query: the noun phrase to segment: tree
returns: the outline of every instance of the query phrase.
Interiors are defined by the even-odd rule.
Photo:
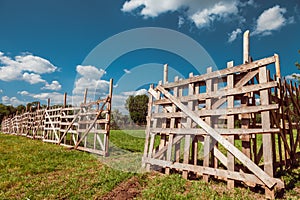
[[[144,94],[144,95],[131,96],[130,95],[126,101],[125,108],[129,111],[130,117],[133,121],[133,122],[138,124],[139,125],[145,125],[146,123],[146,119],[148,108],[148,100],[149,100],[148,96]]]

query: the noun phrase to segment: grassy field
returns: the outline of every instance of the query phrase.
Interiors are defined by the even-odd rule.
[[[9,135],[0,134],[0,199],[114,199],[112,198],[127,199],[133,198],[140,199],[264,199],[264,195],[256,193],[244,188],[237,188],[230,191],[226,189],[226,184],[221,182],[211,182],[207,184],[200,180],[194,181],[182,179],[180,175],[175,174],[168,176],[156,173],[136,173],[120,171],[110,167],[103,163],[100,159],[94,155],[78,151],[68,150],[62,147],[22,137]],[[142,152],[144,144],[143,131],[132,131],[124,133],[121,131],[112,131],[110,140],[112,144],[112,148],[119,148],[124,149],[129,152]],[[287,174],[283,178],[287,181],[289,188],[284,197],[290,199],[298,199],[300,192],[300,167]]]

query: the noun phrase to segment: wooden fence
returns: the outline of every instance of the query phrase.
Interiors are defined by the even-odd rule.
[[[80,150],[90,152],[104,156],[108,156],[110,126],[111,108],[113,82],[111,78],[109,93],[107,97],[96,101],[87,103],[86,101],[87,91],[85,92],[84,101],[79,107],[67,106],[66,101],[67,95],[64,96],[64,106],[50,106],[50,100],[48,100],[48,106],[42,109],[39,105],[35,111],[30,110],[21,114],[17,114],[12,117],[7,117],[2,120],[1,128],[3,133],[20,135],[35,139],[41,139],[45,142],[53,143]]]
[[[300,151],[299,145],[300,135],[300,88],[295,85],[280,80],[279,56],[275,54],[274,56],[236,66],[231,62],[227,62],[227,69],[212,72],[212,68],[208,68],[206,74],[194,76],[192,73],[188,79],[180,80],[176,76],[173,82],[168,82],[167,68],[165,68],[164,83],[160,82],[155,88],[151,86],[149,90],[150,96],[148,110],[146,136],[143,160],[143,164],[147,170],[159,170],[168,174],[172,172],[180,172],[184,178],[201,176],[205,181],[214,178],[227,181],[228,188],[234,188],[237,182],[253,187],[259,185],[265,188],[266,198],[274,198],[276,189],[284,189],[284,182],[277,176],[279,170],[291,168],[296,162]],[[271,77],[269,70],[276,71],[277,76]]]

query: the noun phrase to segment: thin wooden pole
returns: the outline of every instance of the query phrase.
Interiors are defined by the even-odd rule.
[[[250,51],[249,53],[250,49],[249,36],[249,30],[248,30],[244,32],[243,39],[243,62],[244,64],[249,63],[250,59],[249,60],[250,56]]]
[[[234,171],[235,163],[235,159],[233,154],[228,151],[227,152],[227,167],[229,171]],[[227,117],[227,128],[229,129],[233,129],[234,127],[234,115],[230,115],[228,116]],[[228,75],[227,78],[227,85],[228,89],[234,87],[234,76],[232,75]],[[229,108],[233,108],[234,106],[234,96],[228,96],[227,99],[227,107]],[[233,189],[235,184],[234,180],[227,179],[227,188],[229,189]],[[227,137],[227,140],[234,145],[234,135]],[[227,63],[227,68],[233,67],[233,61]]]
[[[63,108],[66,108],[67,102],[67,93],[64,93],[64,101]]]
[[[83,103],[86,104],[87,97],[88,89],[89,88],[86,88],[84,94],[84,99]]]
[[[164,73],[163,82],[164,84],[168,83],[168,64],[165,64],[164,67]]]
[[[275,60],[276,75],[276,77],[281,78],[280,64],[279,55],[278,54],[274,54]]]

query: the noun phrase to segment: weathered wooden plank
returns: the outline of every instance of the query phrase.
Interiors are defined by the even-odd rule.
[[[261,185],[264,185],[264,182],[262,181],[256,176],[252,174],[230,171],[222,169],[218,169],[207,167],[205,167],[197,165],[197,166],[189,164],[186,164],[175,162],[146,158],[144,162],[149,163],[163,167],[167,167],[182,170],[187,170],[199,173],[200,174],[209,174],[215,176],[221,177],[227,179],[232,179],[244,182],[249,182]],[[284,188],[284,183],[279,179],[274,178],[270,177],[270,181],[274,182],[276,184],[276,188],[280,189]]]
[[[264,171],[271,177],[273,177],[273,164],[272,139],[271,134],[267,134],[263,135],[263,149],[264,167]],[[262,113],[261,111],[262,128],[269,129],[270,127],[270,113],[267,111],[263,111]],[[260,91],[260,97],[261,105],[268,105],[269,103],[269,94],[268,90],[264,90]],[[259,70],[259,82],[262,83],[267,82],[268,80],[266,67],[261,67]],[[265,189],[266,191],[266,196],[272,199],[274,199],[275,198],[274,193],[274,189],[273,191],[270,187]]]
[[[242,129],[238,128],[234,128],[222,129],[216,128],[215,130],[219,132],[220,134],[225,136],[232,135],[257,134],[272,133],[276,133],[280,132],[280,129],[278,128],[263,129],[259,128]],[[157,133],[163,133],[169,135],[169,134],[188,135],[205,135],[207,134],[206,131],[200,128],[152,128],[151,127],[150,132]]]
[[[204,100],[208,98],[217,98],[230,96],[235,95],[243,94],[251,92],[259,91],[265,89],[272,88],[277,86],[277,82],[273,81],[272,82],[262,83],[261,84],[249,85],[245,86],[240,84],[234,88],[223,88],[219,90],[216,92],[212,92],[209,94],[205,93],[180,97],[177,98],[182,102],[187,102],[195,100],[199,100],[200,101]],[[166,98],[164,99],[154,101],[154,104],[158,105],[171,104],[172,102]],[[248,80],[249,77],[247,75],[245,76]],[[255,76],[257,73],[257,71],[255,71]],[[222,100],[226,102],[226,99]],[[252,78],[253,78],[253,76],[249,76]],[[254,72],[250,72],[248,73],[253,73]]]
[[[233,154],[228,151],[227,152],[227,169],[232,172],[235,168],[235,159]],[[234,115],[229,115],[231,116],[227,116],[227,129],[234,129]],[[230,89],[234,87],[234,75],[228,75],[227,78],[227,85],[228,89]],[[234,96],[228,96],[227,99],[227,108],[230,109],[234,108]],[[233,180],[228,179],[227,184],[227,188],[232,189],[233,189],[235,184]],[[227,139],[230,143],[234,145],[234,136],[228,136]],[[229,68],[233,67],[233,61],[227,63],[227,68]],[[243,130],[245,130],[244,128]]]
[[[147,118],[146,117],[147,123],[147,125],[145,131],[145,136],[146,134],[145,140],[143,156],[145,159],[148,155],[149,144],[150,134],[151,122],[152,114],[153,98],[153,96],[151,95],[149,95]],[[145,163],[143,161],[142,163],[142,167],[145,167]],[[151,83],[150,88],[153,88],[153,84],[152,85]]]
[[[197,76],[191,77],[191,78],[176,82],[164,84],[163,87],[167,89],[179,86],[187,85],[187,84],[210,79],[226,75],[232,74],[237,72],[241,73],[242,72],[246,72],[252,69],[255,69],[260,67],[263,66],[274,63],[275,62],[275,58],[274,56],[270,56],[272,57],[265,58],[252,62],[253,63],[244,64],[230,68],[228,68],[221,70],[212,72]]]
[[[209,167],[210,156],[211,148],[212,150],[211,143],[211,139],[210,135],[206,135],[204,138],[204,142],[203,159],[203,166],[205,167]],[[211,95],[212,91],[212,79],[208,79],[207,81],[206,79],[206,93],[207,95]],[[207,111],[211,109],[212,103],[212,101],[209,97],[205,102],[205,110]],[[206,116],[205,119],[205,123],[209,125],[213,124],[210,116]],[[203,177],[204,181],[207,182],[209,181],[209,175],[204,174]],[[208,68],[207,69],[207,73],[212,73],[212,68],[210,67]],[[170,100],[172,101],[171,98]]]
[[[273,188],[273,186],[277,183],[271,180],[272,176],[270,176],[265,172],[262,170],[246,156],[241,152],[233,145],[219,134],[218,132],[211,127],[201,119],[193,112],[175,98],[161,86],[160,85],[156,88],[161,92],[168,98],[178,107],[190,117],[201,127],[222,145],[223,147],[229,151],[239,160],[251,171],[260,179],[265,183],[268,188]]]
[[[271,104],[267,105],[261,105],[245,107],[224,108],[220,109],[212,110],[206,110],[206,109],[195,111],[196,114],[200,117],[211,116],[228,115],[232,115],[248,113],[256,113],[264,111],[273,110],[275,110],[279,108],[279,105],[277,104]],[[187,117],[187,115],[182,112],[177,112],[175,113],[153,113],[153,118],[173,118],[171,117],[182,118]]]

